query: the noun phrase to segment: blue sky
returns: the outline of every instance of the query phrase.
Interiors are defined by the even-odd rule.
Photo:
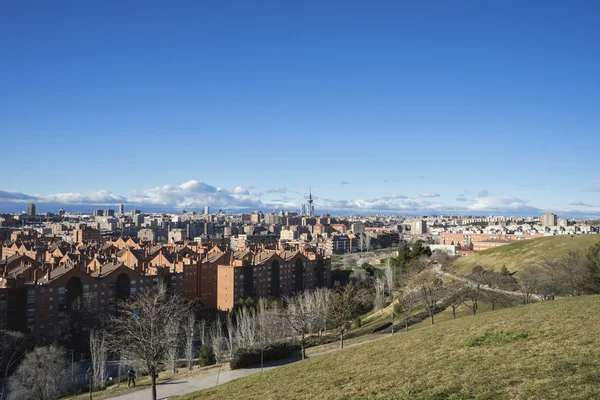
[[[403,213],[536,213],[547,209],[570,215],[600,215],[600,51],[600,3],[588,1],[457,1],[303,2],[159,1],[52,2],[4,1],[0,6],[0,208],[22,211],[24,202],[36,200],[39,209],[121,202],[156,208],[201,208],[206,204],[223,209],[296,209],[311,186],[317,207],[339,212],[393,211]]]

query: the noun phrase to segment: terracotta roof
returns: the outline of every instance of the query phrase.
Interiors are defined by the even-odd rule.
[[[95,271],[89,275],[95,278],[101,278],[106,276],[110,274],[116,270],[124,264],[121,263],[110,263],[103,265]]]

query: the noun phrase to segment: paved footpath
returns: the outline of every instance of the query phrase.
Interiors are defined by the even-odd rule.
[[[200,390],[216,386],[217,382],[217,374],[193,377],[168,382],[157,385],[157,399],[165,400],[176,395],[181,395]],[[261,372],[261,368],[250,368],[228,371],[224,371],[219,374],[218,383],[219,385],[241,377],[249,376]],[[109,399],[112,400],[146,400],[151,399],[151,388],[136,391]],[[269,366],[264,368],[265,371],[278,367],[276,366]]]
[[[217,374],[212,374],[203,376],[186,378],[167,382],[157,385],[157,398],[160,400],[166,400],[173,396],[186,394],[204,389],[215,387],[217,384]],[[218,381],[218,385],[240,378],[256,374],[261,372],[261,367],[224,371],[219,374]],[[146,400],[151,399],[151,388],[141,390],[108,399],[109,400]],[[296,357],[279,361],[269,363],[265,363],[264,372],[287,364],[300,361],[300,357]],[[344,349],[379,340],[389,337],[388,335],[382,335],[382,337],[372,339],[367,341],[345,345]],[[337,351],[339,351],[339,348],[310,355],[310,358]]]

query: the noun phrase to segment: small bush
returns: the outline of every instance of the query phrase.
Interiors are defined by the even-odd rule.
[[[529,337],[529,333],[525,332],[517,331],[496,331],[492,332],[486,332],[486,333],[468,338],[464,345],[467,347],[494,346],[501,345],[516,341],[525,339]]]
[[[285,359],[299,353],[301,349],[300,344],[289,342],[278,342],[264,347],[263,352],[263,362]],[[231,370],[235,369],[246,368],[251,366],[260,364],[261,360],[261,347],[254,347],[247,349],[240,349],[235,352],[230,363]]]
[[[199,363],[200,367],[206,367],[204,366],[214,365],[216,362],[216,360],[212,350],[209,346],[205,345],[200,346],[199,355]]]
[[[357,316],[354,320],[352,325],[352,329],[356,329],[361,327],[362,326],[362,322],[360,316]]]

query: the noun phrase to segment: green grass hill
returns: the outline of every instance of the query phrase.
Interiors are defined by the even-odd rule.
[[[487,250],[465,257],[461,257],[453,263],[452,268],[453,272],[460,274],[469,274],[475,266],[480,265],[487,269],[492,269],[498,271],[505,265],[511,271],[516,271],[518,276],[519,272],[530,266],[535,264],[544,258],[556,258],[566,254],[569,251],[585,251],[590,247],[600,242],[600,235],[562,235],[523,241]]]
[[[600,296],[585,296],[510,308],[438,323],[369,343],[313,358],[178,398],[187,400],[200,399],[411,399],[600,399]]]

